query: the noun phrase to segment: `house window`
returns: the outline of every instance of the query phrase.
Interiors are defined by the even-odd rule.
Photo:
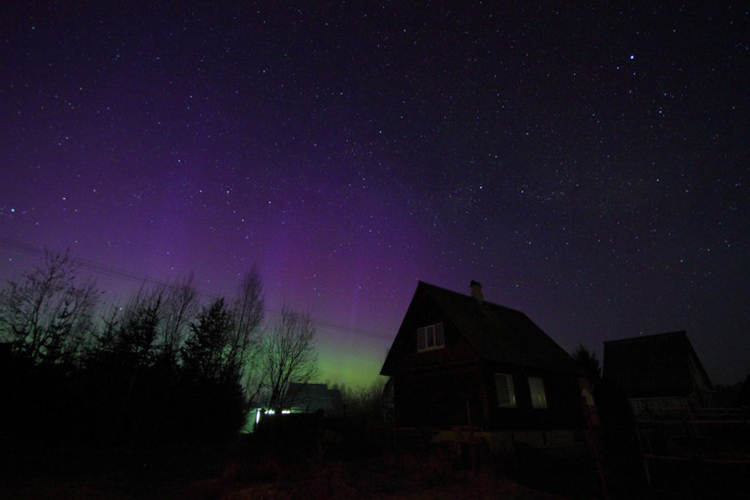
[[[547,403],[543,380],[541,377],[529,377],[528,379],[531,397],[532,405],[533,408],[542,409],[547,408]]]
[[[418,351],[424,351],[436,349],[444,347],[444,338],[443,323],[439,323],[427,326],[418,328]]]
[[[512,408],[516,407],[516,400],[512,376],[509,374],[495,373],[495,380],[497,393],[498,403],[500,407]]]

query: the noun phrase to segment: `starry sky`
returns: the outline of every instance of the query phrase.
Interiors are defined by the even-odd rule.
[[[468,294],[470,279],[482,282],[486,300],[524,311],[568,352],[581,342],[603,357],[603,341],[685,329],[714,383],[734,383],[750,372],[750,89],[750,11],[740,2],[703,2],[700,8],[677,5],[641,8],[615,2],[380,2],[10,1],[0,8],[0,277],[5,281],[32,267],[44,247],[80,259],[111,297],[122,297],[144,280],[171,281],[192,272],[203,298],[233,294],[243,274],[256,263],[263,279],[270,321],[285,303],[315,317],[325,380],[355,385],[375,379],[419,280]]]

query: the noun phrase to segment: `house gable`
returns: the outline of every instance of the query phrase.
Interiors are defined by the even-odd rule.
[[[418,369],[423,367],[423,359],[414,360],[412,355],[417,352],[417,328],[440,322],[444,323],[445,337],[445,352],[434,357],[439,363],[460,362],[471,363],[481,361],[513,367],[535,368],[542,371],[584,375],[582,369],[569,355],[522,312],[485,301],[480,303],[472,297],[422,282],[420,281],[395,340],[381,371],[381,375],[391,375],[402,369]]]
[[[381,370],[381,374],[389,376],[401,371],[416,371],[436,367],[477,362],[480,358],[460,332],[452,318],[446,313],[441,305],[430,294],[422,292],[418,288],[412,300],[399,330]],[[419,328],[431,326],[441,323],[443,332],[443,348],[419,350]]]

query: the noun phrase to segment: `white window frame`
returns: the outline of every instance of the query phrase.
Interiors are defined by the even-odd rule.
[[[417,328],[417,346],[418,352],[424,352],[444,348],[445,344],[444,327],[442,322]]]
[[[543,378],[541,377],[528,377],[528,381],[531,398],[532,408],[537,409],[547,409],[548,407]]]
[[[503,373],[495,373],[495,381],[498,404],[499,407],[504,408],[516,408],[517,405],[514,387],[512,375]]]

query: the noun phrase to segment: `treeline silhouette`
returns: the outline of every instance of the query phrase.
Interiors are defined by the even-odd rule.
[[[247,274],[237,297],[230,301],[220,298],[207,305],[199,305],[191,277],[169,286],[141,290],[123,306],[100,304],[101,294],[90,280],[81,281],[75,265],[66,255],[47,254],[40,267],[7,284],[0,297],[0,445],[11,447],[80,445],[145,446],[224,440],[235,435],[244,424],[249,406],[248,385],[254,379],[246,373],[260,344],[259,326],[263,315],[263,301],[259,275],[256,269]],[[259,394],[259,385],[249,392]]]

